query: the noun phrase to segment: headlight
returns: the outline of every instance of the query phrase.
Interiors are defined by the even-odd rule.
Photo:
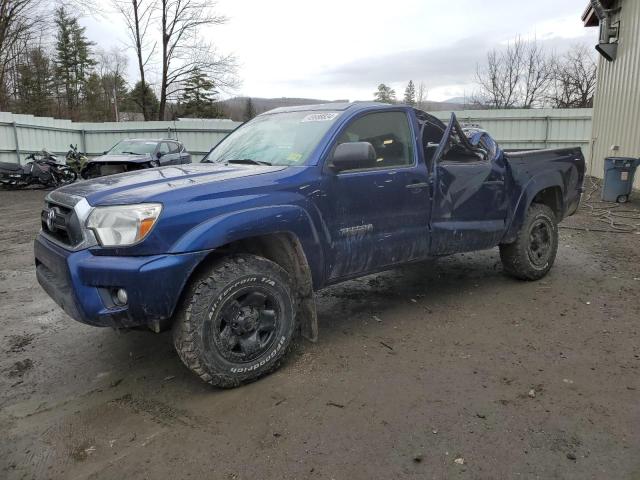
[[[162,210],[162,204],[145,204],[97,207],[92,210],[87,220],[87,228],[93,230],[100,244],[104,246],[128,246],[139,242],[147,236],[155,224]]]

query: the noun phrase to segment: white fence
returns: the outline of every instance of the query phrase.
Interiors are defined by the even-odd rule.
[[[23,162],[28,154],[44,149],[62,156],[68,151],[70,144],[77,144],[80,150],[87,153],[90,157],[99,155],[124,138],[168,138],[179,139],[193,156],[193,161],[199,161],[208,151],[231,131],[237,127],[239,123],[221,119],[201,120],[193,119],[170,122],[134,122],[80,123],[50,118],[0,112],[0,162]]]
[[[78,144],[79,149],[91,156],[99,155],[123,138],[176,138],[182,141],[197,161],[240,123],[227,120],[184,120],[168,122],[77,123],[69,121],[0,112],[0,161],[23,161],[26,155],[44,148],[62,155],[67,151],[70,143]],[[592,109],[515,109],[511,110],[471,110],[455,112],[461,122],[478,123],[493,135],[504,149],[529,149],[580,146],[590,164],[591,127]],[[445,121],[449,119],[450,112],[435,112],[436,116]],[[599,177],[603,172],[592,172]]]
[[[592,109],[510,109],[508,110],[468,110],[455,112],[459,122],[464,123],[477,123],[491,134],[504,149],[530,149],[555,148],[577,146],[581,147],[588,166],[591,162],[591,143]],[[435,116],[446,122],[449,118],[451,112],[434,112]],[[593,172],[596,176],[601,176],[602,172]]]

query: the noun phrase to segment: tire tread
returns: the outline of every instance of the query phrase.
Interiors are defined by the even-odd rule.
[[[183,363],[203,381],[217,387],[224,388],[233,388],[255,380],[276,370],[291,348],[293,341],[288,341],[277,357],[276,361],[271,362],[268,368],[255,370],[256,375],[240,378],[218,372],[210,371],[208,367],[202,360],[204,355],[199,346],[197,339],[201,325],[195,317],[206,315],[207,310],[207,303],[204,299],[211,297],[216,290],[216,285],[224,284],[228,278],[241,275],[245,272],[247,263],[263,263],[276,268],[290,288],[290,280],[285,270],[275,263],[261,257],[250,255],[237,255],[223,258],[198,277],[191,282],[186,293],[184,305],[177,312],[173,328],[174,347]]]
[[[504,271],[509,275],[518,279],[531,281],[540,279],[546,275],[553,265],[557,251],[558,245],[558,231],[556,218],[554,212],[549,206],[539,203],[533,203],[529,208],[525,221],[517,235],[516,240],[512,243],[500,245],[500,255]],[[527,253],[529,238],[528,239],[529,226],[539,215],[545,215],[551,219],[554,229],[552,252],[547,266],[543,269],[538,269],[533,266],[530,261]]]

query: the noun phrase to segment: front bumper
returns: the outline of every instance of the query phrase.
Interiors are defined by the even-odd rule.
[[[34,244],[37,280],[47,293],[66,313],[77,321],[91,325],[119,328],[159,325],[171,317],[186,283],[192,272],[209,251],[204,251],[172,255],[136,256],[127,257],[94,255],[89,249],[71,252],[38,235]],[[127,289],[128,303],[124,306],[114,305],[110,293],[119,288]]]

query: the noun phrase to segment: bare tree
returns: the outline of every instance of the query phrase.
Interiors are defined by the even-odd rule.
[[[595,59],[583,44],[576,44],[566,53],[558,58],[553,58],[553,87],[549,95],[549,100],[552,106],[558,108],[584,108],[593,106],[593,97],[595,90],[597,75]]]
[[[423,81],[420,81],[417,87],[416,92],[416,105],[418,109],[424,109],[425,107],[424,105],[426,101],[428,95],[428,91],[426,85]]]
[[[24,55],[28,48],[30,39],[35,35],[36,27],[41,17],[39,10],[41,0],[0,0],[0,109],[5,109],[9,100],[10,92],[7,83],[7,74],[11,69],[15,70],[17,58]]]
[[[531,108],[543,105],[546,99],[548,89],[553,79],[554,73],[553,65],[551,59],[547,54],[542,46],[535,39],[526,43],[523,50],[523,68],[521,94],[522,102],[521,106],[524,108]]]
[[[160,120],[164,119],[168,99],[177,97],[184,89],[185,82],[194,72],[201,71],[213,81],[216,88],[233,87],[236,81],[236,63],[233,55],[220,55],[212,43],[204,40],[200,33],[208,27],[224,24],[228,18],[214,13],[215,2],[204,0],[158,0],[161,23],[162,45],[161,51],[162,59],[162,73],[160,91],[160,103],[158,116]]]
[[[109,103],[113,105],[115,121],[119,121],[119,104],[123,102],[126,96],[126,83],[125,79],[127,64],[127,57],[118,49],[114,47],[109,50],[99,49],[96,51],[97,65],[96,69],[104,92],[105,98],[109,99]]]
[[[136,53],[141,83],[144,91],[148,85],[146,78],[146,72],[147,66],[155,51],[157,43],[149,40],[150,33],[149,32],[153,12],[157,4],[157,0],[112,0],[116,9],[122,16],[125,22],[129,37],[129,45]],[[147,95],[142,95],[139,101],[143,116],[145,120],[151,120],[152,113],[152,109]]]
[[[520,102],[520,93],[519,88],[523,73],[525,44],[518,36],[513,43],[509,43],[505,49],[499,50],[494,49],[487,54],[486,65],[482,66],[478,65],[476,71],[476,80],[480,87],[479,97],[476,101],[486,103],[495,108],[512,108]]]

